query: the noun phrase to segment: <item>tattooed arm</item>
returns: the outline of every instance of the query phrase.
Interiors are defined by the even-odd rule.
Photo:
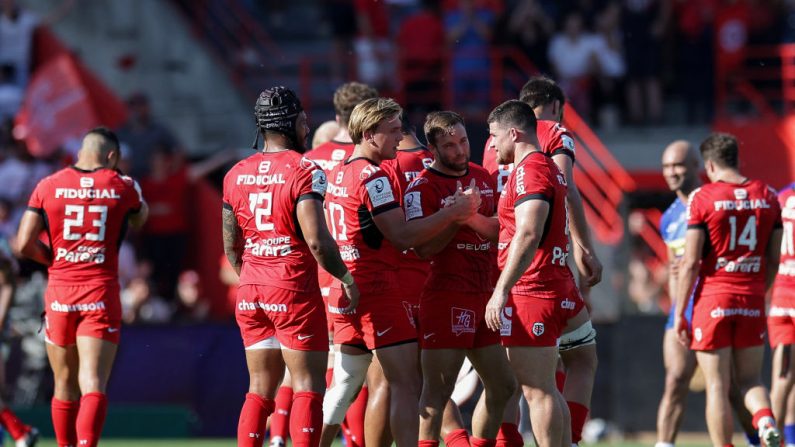
[[[225,203],[222,211],[223,229],[223,241],[224,251],[230,263],[239,276],[242,264],[242,257],[244,246],[241,230],[239,226],[233,210]]]

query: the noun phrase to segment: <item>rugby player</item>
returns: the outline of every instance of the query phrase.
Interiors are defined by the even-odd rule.
[[[663,239],[668,247],[669,273],[669,293],[673,297],[678,285],[678,263],[684,252],[685,236],[687,225],[686,212],[688,195],[701,185],[699,177],[699,159],[695,149],[688,141],[678,140],[665,147],[662,158],[662,173],[671,191],[675,192],[677,197],[661,217],[660,228]],[[675,303],[672,303],[665,329],[663,344],[663,355],[666,371],[665,390],[658,409],[656,447],[673,447],[683,417],[689,385],[696,368],[695,354],[678,342],[674,329]],[[751,417],[739,396],[739,391],[733,382],[731,397],[731,403],[742,424],[750,446],[759,445],[759,437],[751,423]],[[691,297],[688,301],[685,316],[689,324],[691,320],[693,302]]]
[[[491,112],[488,119],[491,144],[497,151],[499,163],[505,164],[513,160],[515,168],[506,180],[498,205],[499,227],[499,265],[502,271],[486,309],[486,322],[489,328],[500,332],[516,377],[532,410],[530,416],[537,444],[541,446],[558,446],[571,444],[570,416],[566,402],[556,387],[555,372],[558,360],[558,340],[566,326],[574,322],[582,324],[588,320],[588,313],[566,262],[569,252],[566,179],[549,155],[543,152],[536,136],[536,120],[532,107],[522,101],[512,100],[500,105]]]
[[[496,261],[491,246],[492,242],[467,226],[452,225],[431,241],[413,248],[418,254],[431,260],[430,272],[421,293],[419,313],[421,360],[423,383],[420,405],[420,447],[438,447],[445,408],[453,392],[464,359],[468,358],[482,379],[485,391],[473,417],[473,437],[469,440],[473,446],[494,445],[506,404],[516,389],[515,380],[503,348],[499,344],[499,335],[487,328],[483,319],[486,305],[493,287],[492,266]],[[435,160],[411,184],[404,198],[404,209],[408,221],[427,219],[444,208],[446,199],[464,184],[480,191],[481,205],[478,211],[480,217],[495,226],[496,200],[496,186],[486,170],[469,162],[470,146],[463,119],[454,112],[445,111],[428,114],[423,130]]]
[[[55,388],[51,406],[52,420],[58,446],[97,446],[107,411],[106,387],[120,339],[121,319],[120,287],[118,277],[118,249],[128,225],[139,227],[145,222],[148,212],[137,182],[115,170],[120,158],[119,141],[114,133],[104,128],[96,128],[86,133],[76,163],[40,181],[34,190],[20,224],[17,240],[19,254],[48,266],[49,279],[45,297],[45,338],[48,357],[53,371]],[[45,229],[50,239],[49,247],[38,238]]]
[[[334,302],[332,293],[329,302],[329,309],[334,321],[334,342],[340,351],[335,352],[334,385],[328,392],[324,401],[324,422],[323,445],[330,445],[347,407],[361,386],[370,363],[371,351],[377,356],[390,389],[390,422],[392,434],[398,446],[417,446],[418,419],[414,413],[417,409],[420,387],[416,329],[402,302],[406,300],[398,276],[399,252],[427,242],[456,222],[464,222],[481,206],[478,191],[456,191],[454,203],[428,219],[406,222],[400,203],[399,186],[394,177],[387,174],[380,166],[383,161],[397,157],[397,147],[402,139],[400,106],[391,99],[375,98],[364,101],[355,107],[349,123],[350,135],[356,146],[351,156],[330,173],[327,195],[328,223],[345,261],[362,289],[362,298],[355,314],[338,313],[344,302]]]
[[[690,194],[688,209],[688,227],[685,238],[685,250],[679,269],[674,327],[681,343],[696,352],[696,359],[704,374],[707,393],[706,420],[713,445],[724,446],[731,443],[733,423],[729,398],[732,369],[746,407],[753,416],[753,424],[765,446],[780,445],[780,433],[776,426],[768,394],[760,378],[764,351],[763,346],[766,329],[765,312],[765,293],[773,284],[779,259],[781,238],[781,212],[775,192],[762,182],[745,177],[739,171],[739,150],[737,140],[729,134],[714,133],[701,143],[700,150],[710,182]],[[687,302],[699,278],[695,291],[691,330],[685,317]]]
[[[236,319],[241,331],[250,378],[249,390],[241,411],[238,429],[238,446],[259,446],[263,444],[265,422],[274,409],[274,399],[286,364],[291,376],[293,392],[290,434],[294,446],[318,446],[322,422],[322,397],[326,387],[325,378],[328,344],[324,307],[317,280],[318,264],[339,280],[346,303],[342,312],[353,311],[358,301],[358,290],[351,273],[344,264],[325,224],[323,202],[327,182],[325,173],[313,162],[303,156],[309,131],[306,116],[299,100],[292,91],[283,87],[274,87],[262,92],[256,101],[254,112],[257,131],[264,139],[262,150],[235,165],[224,178],[223,229],[224,251],[240,277],[237,299]]]
[[[771,300],[768,318],[768,330],[770,346],[773,351],[773,362],[771,396],[774,412],[779,428],[783,432],[787,445],[795,445],[795,395],[792,391],[795,380],[795,371],[793,371],[793,361],[795,357],[791,346],[795,343],[795,243],[795,186],[795,182],[780,191],[778,197],[782,212],[783,229],[780,260]]]

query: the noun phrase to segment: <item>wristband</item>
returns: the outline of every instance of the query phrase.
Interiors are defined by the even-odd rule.
[[[352,274],[349,272],[351,271],[346,271],[346,274],[340,279],[341,283],[347,286],[353,285],[354,281]]]

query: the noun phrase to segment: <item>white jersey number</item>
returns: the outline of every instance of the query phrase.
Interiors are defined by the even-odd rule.
[[[328,220],[330,224],[332,235],[335,240],[343,241],[348,240],[347,235],[347,228],[345,224],[344,213],[344,208],[339,204],[331,202],[332,203],[328,203]]]
[[[781,252],[782,255],[795,256],[795,250],[794,229],[795,225],[790,221],[785,221],[783,224],[783,230],[784,230],[782,239]]]
[[[251,212],[254,214],[256,227],[258,231],[272,231],[274,228],[274,224],[270,222],[267,222],[267,218],[271,216],[272,212],[272,192],[262,192],[258,193],[249,193],[249,203]]]
[[[737,216],[729,216],[730,232],[730,243],[729,250],[734,250],[738,244],[741,245],[746,246],[749,251],[754,251],[757,244],[756,216],[751,216],[749,217],[738,238],[737,235]]]
[[[78,205],[66,205],[63,234],[63,239],[73,241],[78,240],[84,236],[87,241],[104,241],[106,229],[107,211],[108,207],[103,205],[92,205],[88,206]],[[90,214],[95,215],[96,219],[92,219],[91,225],[98,230],[94,233],[88,232],[84,234],[73,230],[76,228],[83,227],[87,211]]]

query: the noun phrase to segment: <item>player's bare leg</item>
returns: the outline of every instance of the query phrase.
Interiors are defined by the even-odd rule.
[[[587,309],[583,308],[579,313],[568,321],[563,333],[562,339],[568,337],[576,339],[573,348],[560,350],[560,356],[566,370],[566,380],[562,394],[571,412],[570,416],[573,422],[571,431],[572,441],[578,443],[581,437],[582,429],[590,409],[592,395],[598,361],[595,340],[595,334],[590,323],[590,317]],[[584,342],[578,346],[577,342]]]
[[[249,388],[241,411],[238,429],[238,446],[261,446],[264,437],[265,423],[268,417],[275,409],[274,399],[282,379],[285,368],[281,350],[277,347],[258,349],[245,349],[246,360],[249,376]]]
[[[788,415],[787,409],[789,397],[791,393],[792,387],[795,382],[795,375],[792,370],[795,353],[792,348],[792,345],[778,345],[774,351],[773,356],[773,363],[771,383],[771,394],[772,407],[779,429],[783,430],[783,426]]]
[[[391,447],[393,439],[389,423],[390,410],[390,405],[389,386],[385,378],[378,357],[374,356],[367,374],[367,382],[369,394],[365,416],[365,445],[376,447]]]
[[[458,405],[451,399],[447,403],[443,415],[440,435],[444,439],[453,432],[464,428],[464,422]]]
[[[283,347],[281,351],[284,361],[290,373],[294,392],[293,405],[294,414],[290,421],[290,435],[293,445],[298,447],[317,446],[320,441],[322,422],[322,411],[323,397],[326,388],[325,375],[328,353],[324,351],[303,351],[288,349]]]
[[[732,355],[731,348],[724,348],[716,350],[696,352],[697,361],[704,374],[706,383],[706,419],[712,444],[716,446],[724,446],[731,443],[732,433],[732,415],[728,399],[730,383]]]
[[[764,346],[759,346],[734,350],[732,361],[734,365],[735,378],[746,407],[753,416],[753,425],[758,429],[761,440],[770,447],[778,447],[781,441],[781,433],[776,429],[774,416],[771,410],[771,403],[768,391],[761,381],[761,373],[764,356]]]
[[[469,359],[480,376],[484,386],[484,391],[473,414],[472,429],[473,436],[483,439],[495,439],[499,430],[505,411],[506,405],[511,399],[518,387],[514,373],[508,360],[504,348],[499,345],[492,345],[481,348],[470,350],[467,353]]]
[[[390,424],[393,436],[398,447],[416,447],[418,438],[419,421],[413,411],[417,411],[422,384],[418,352],[418,346],[416,341],[399,345],[376,349],[375,354],[379,359],[383,369],[385,378],[389,384],[390,394]]]
[[[674,444],[680,427],[691,380],[696,368],[695,354],[680,344],[677,338],[675,331],[670,329],[665,331],[663,342],[663,359],[666,372],[664,392],[659,407],[657,417],[657,443]]]
[[[558,347],[508,347],[507,352],[513,370],[531,409],[530,418],[537,445],[541,447],[553,447],[571,445],[569,412],[555,384],[555,372],[558,356]]]
[[[733,371],[729,397],[730,404],[746,436],[749,446],[756,446],[760,445],[760,442],[757,431],[753,423],[753,416],[745,406],[744,399],[736,380],[736,375]]]
[[[466,355],[465,350],[455,349],[422,349],[421,354],[421,361],[423,382],[419,405],[419,440],[438,441],[441,432],[444,410],[454,390],[459,371]]]
[[[289,424],[289,418],[294,391],[292,387],[291,375],[285,366],[284,375],[275,398],[275,409],[268,421],[270,437],[270,447],[284,447],[288,438]]]
[[[79,363],[77,345],[58,346],[48,342],[46,346],[49,362],[54,376],[54,394],[52,402],[52,416],[56,439],[60,445],[77,445],[76,420],[79,407],[80,393],[78,378]]]
[[[523,390],[520,383],[517,389],[510,398],[505,407],[503,416],[503,420],[497,438],[497,447],[521,447],[524,442],[523,437],[519,431],[520,413],[520,402],[522,398]]]
[[[359,392],[363,384],[370,364],[373,357],[370,352],[351,345],[339,345],[335,351],[335,360],[332,386],[327,390],[323,404],[323,426],[320,438],[320,447],[331,447],[338,433],[345,414],[350,404]]]
[[[91,447],[98,444],[107,411],[107,399],[105,393],[118,346],[114,343],[97,338],[85,336],[77,336],[76,341],[79,362],[78,373],[78,382],[81,393],[80,404],[76,422],[76,429],[79,445]]]

